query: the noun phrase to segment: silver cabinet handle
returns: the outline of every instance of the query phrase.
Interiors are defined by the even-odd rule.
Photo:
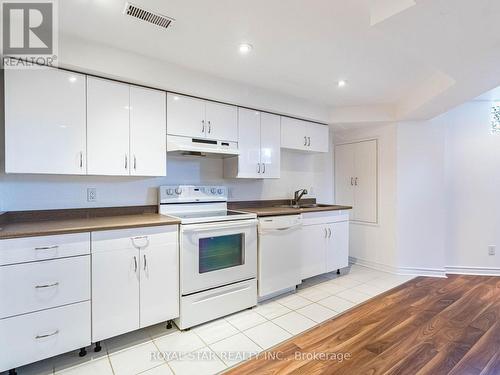
[[[128,156],[129,155],[125,154],[125,164],[124,162],[125,169],[128,169]]]
[[[262,163],[263,172],[261,173],[265,174],[266,172],[266,164],[264,163]]]
[[[304,136],[304,146],[307,146],[307,138],[308,137]]]
[[[355,186],[358,186],[358,177],[355,177],[354,182]]]
[[[80,168],[83,168],[83,153],[84,152],[80,151],[80,160],[79,158],[80,162]]]
[[[54,282],[56,283],[48,284],[40,285],[36,285],[35,288],[38,289],[46,288],[55,287],[59,285],[59,282]]]
[[[211,127],[212,129],[211,125],[211,121],[209,119],[208,124],[208,132],[210,135],[211,131]]]
[[[308,146],[311,146],[311,138],[310,137],[306,137],[308,138]]]
[[[325,238],[327,238],[328,234],[327,228],[324,228],[325,234]]]
[[[354,179],[355,178],[351,177],[351,186],[354,186]]]
[[[259,162],[257,165],[257,173],[259,173],[260,175],[261,171],[261,165]]]
[[[331,238],[332,234],[331,228],[328,228],[328,232],[329,232],[328,238]]]
[[[135,171],[136,169],[137,164],[136,161],[136,157],[134,154],[133,159],[133,167]]]
[[[137,259],[135,255],[134,258],[134,271],[137,272],[138,265],[137,263]]]
[[[202,133],[205,133],[205,120],[202,120]]]
[[[144,263],[144,271],[146,271],[147,265],[147,261],[146,254],[143,255]]]
[[[58,334],[59,332],[59,330],[55,330],[53,333],[41,335],[37,335],[36,334],[35,339],[40,339],[50,337]]]
[[[48,250],[55,249],[59,248],[59,245],[53,245],[53,246],[37,247],[36,247],[33,249],[37,251],[42,250]]]

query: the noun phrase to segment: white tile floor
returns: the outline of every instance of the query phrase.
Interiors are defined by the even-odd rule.
[[[411,279],[411,276],[398,276],[355,265],[342,271],[341,277],[334,273],[324,275],[304,281],[295,293],[284,295],[262,303],[256,307],[194,328],[183,333],[174,328],[166,331],[165,324],[161,324],[108,340],[104,342],[102,353],[93,353],[90,349],[86,357],[79,358],[76,351],[30,365],[18,369],[18,374],[43,375],[53,374],[76,375],[134,375],[138,374],[151,375],[213,374],[221,372],[249,358],[325,321],[350,308]]]

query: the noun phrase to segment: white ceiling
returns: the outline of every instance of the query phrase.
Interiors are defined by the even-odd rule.
[[[366,106],[391,106],[395,117],[403,118],[432,116],[500,84],[500,23],[496,21],[500,15],[500,0],[415,0],[354,0],[133,0],[137,4],[177,19],[172,28],[166,30],[123,15],[125,0],[65,0],[59,2],[60,32],[174,63],[214,75],[285,94],[304,98],[333,107]],[[237,50],[240,42],[250,42],[255,48],[249,56],[241,56]],[[348,87],[339,89],[335,83],[340,79],[348,80]]]

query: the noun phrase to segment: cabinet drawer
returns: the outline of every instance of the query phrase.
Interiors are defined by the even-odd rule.
[[[61,259],[20,264],[0,267],[0,314],[0,319],[8,317],[77,302],[85,301],[90,299],[90,255]]]
[[[349,221],[349,211],[345,210],[337,210],[333,211],[325,211],[317,212],[303,213],[302,216],[303,225],[311,225],[332,223],[339,222]]]
[[[76,234],[71,234],[13,239],[0,240],[0,266],[4,265],[60,258],[71,256],[90,254],[90,233],[78,233]]]
[[[42,311],[0,320],[0,354],[0,372],[80,348],[91,344],[90,301]]]
[[[149,246],[158,246],[170,244],[177,244],[178,236],[177,225],[169,225],[165,226],[139,228],[93,232],[92,235],[92,252],[94,253],[119,250],[122,249],[128,249],[132,247],[144,247],[149,244]]]

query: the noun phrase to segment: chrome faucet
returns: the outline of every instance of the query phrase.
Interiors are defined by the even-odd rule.
[[[294,192],[294,199],[293,204],[295,205],[299,205],[299,203],[303,196],[308,194],[308,191],[305,189],[300,189]]]

